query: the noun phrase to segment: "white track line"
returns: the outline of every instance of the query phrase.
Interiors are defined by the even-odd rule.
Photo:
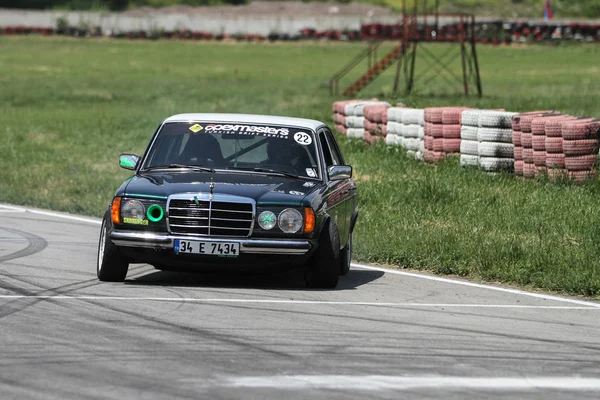
[[[524,296],[573,304],[577,304],[582,306],[600,308],[600,303],[596,303],[587,301],[566,298],[557,296],[535,293],[489,285],[475,283],[462,280],[446,278],[424,274],[391,269],[356,263],[352,263],[352,267],[383,272],[390,274],[412,277],[413,278],[422,279],[478,288],[481,289],[490,290]],[[35,209],[19,207],[6,204],[0,204],[0,207],[10,210],[19,211],[24,211],[47,216],[67,219],[100,225],[102,220],[96,219],[88,218],[67,214]]]
[[[554,376],[538,377],[471,377],[449,376],[396,376],[374,375],[359,376],[349,375],[275,375],[277,376],[239,377],[228,377],[216,382],[197,379],[180,379],[180,382],[201,383],[215,383],[220,386],[242,388],[293,390],[324,389],[375,391],[394,390],[411,390],[426,389],[460,391],[470,390],[491,391],[535,391],[542,390],[565,391],[579,391],[596,392],[600,391],[600,379],[596,378]]]
[[[587,310],[600,311],[600,308],[579,306],[544,306],[522,305],[500,304],[476,304],[444,303],[409,303],[375,302],[330,301],[310,300],[247,299],[217,298],[195,298],[163,297],[134,297],[112,296],[79,296],[49,295],[0,295],[0,299],[14,300],[25,299],[66,300],[74,301],[81,300],[106,301],[145,301],[195,303],[247,303],[270,304],[303,305],[325,305],[358,306],[416,308],[478,308],[505,309],[568,310]]]
[[[2,204],[0,204],[0,207],[5,209],[5,212],[9,211],[16,212],[25,212],[47,216],[61,218],[71,220],[99,225],[101,224],[101,220],[73,215],[64,213],[60,213],[42,210],[36,209],[19,207]]]
[[[516,289],[512,289],[460,280],[440,277],[436,276],[398,270],[391,269],[356,263],[352,263],[352,266],[357,268],[383,272],[391,274],[446,283],[460,285],[501,292],[520,295],[547,300],[557,301],[591,307],[600,308],[600,303],[567,298],[544,294],[528,292]]]

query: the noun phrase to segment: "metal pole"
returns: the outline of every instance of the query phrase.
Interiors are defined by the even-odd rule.
[[[472,31],[471,40],[472,55],[474,62],[475,67],[476,83],[477,88],[478,92],[478,95],[481,99],[482,95],[482,86],[480,77],[479,68],[476,51],[476,46],[475,37],[474,33],[475,19],[474,15],[471,15],[471,27]]]

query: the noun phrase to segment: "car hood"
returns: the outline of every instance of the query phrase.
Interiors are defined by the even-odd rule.
[[[214,194],[227,194],[248,197],[254,199],[258,205],[275,204],[301,206],[306,195],[316,189],[321,183],[317,181],[302,180],[272,175],[221,172],[213,173],[196,172],[176,173],[161,173],[153,172],[134,176],[130,179],[121,195],[136,197],[145,197],[164,198],[177,193],[210,193],[212,181]]]

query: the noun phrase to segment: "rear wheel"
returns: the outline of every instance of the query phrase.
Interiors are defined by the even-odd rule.
[[[319,288],[328,289],[335,288],[338,282],[341,269],[341,259],[339,247],[339,234],[335,226],[330,221],[324,226],[319,239],[319,246],[307,268],[305,274],[305,281],[308,288]]]
[[[110,241],[109,234],[109,227],[111,224],[105,216],[102,223],[98,249],[97,264],[97,276],[100,281],[123,282],[127,274],[129,264],[125,256],[120,252],[119,248]]]
[[[350,232],[346,246],[341,250],[341,264],[340,275],[344,276],[348,274],[350,270],[351,259],[352,255],[352,232]]]

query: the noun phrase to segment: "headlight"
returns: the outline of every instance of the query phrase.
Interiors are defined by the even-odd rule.
[[[298,210],[288,208],[282,211],[279,216],[278,220],[278,224],[281,230],[286,233],[294,233],[300,230],[303,224],[303,219],[301,214]]]
[[[269,230],[276,226],[277,220],[277,218],[273,212],[269,211],[264,211],[259,215],[258,220],[258,222],[260,227],[265,230]]]
[[[121,207],[121,215],[124,221],[128,220],[126,219],[140,221],[145,219],[145,208],[143,204],[137,200],[131,199],[122,202]]]

